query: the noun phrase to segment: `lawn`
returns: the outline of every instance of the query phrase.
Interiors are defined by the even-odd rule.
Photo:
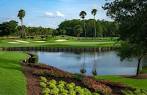
[[[39,40],[35,39],[36,40],[24,39],[26,40],[19,39],[15,40],[17,39],[0,39],[0,47],[38,47],[42,46],[53,47],[115,47],[119,46],[119,43],[115,40],[108,38],[99,39],[95,40],[90,39],[86,39],[82,40],[84,39],[79,40],[71,39],[67,39],[59,38],[61,39],[57,38],[59,39],[50,39],[42,41],[43,40],[37,39]]]
[[[147,79],[135,79],[129,78],[125,78],[121,76],[97,76],[94,78],[98,79],[111,80],[113,82],[120,82],[133,87],[143,89],[147,89]]]
[[[24,74],[22,73],[22,69],[20,64],[20,60],[24,59],[27,55],[23,53],[17,52],[2,52],[1,50],[0,55],[0,95],[26,95],[27,93],[26,83],[25,79],[26,81]]]

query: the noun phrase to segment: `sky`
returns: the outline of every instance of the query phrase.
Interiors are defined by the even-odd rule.
[[[107,20],[111,20],[110,18],[106,16],[106,11],[104,11],[101,7],[105,4],[105,0],[0,0],[0,23],[5,21],[14,20],[18,21],[19,23],[19,19],[17,17],[18,12],[20,9],[24,9],[26,11],[26,15],[24,19],[24,25],[31,26],[39,26],[46,27],[57,28],[58,26],[62,21],[74,19],[80,19],[79,15],[80,11],[84,11],[83,10],[87,12],[87,14],[86,19],[93,18],[92,14],[91,16],[91,11],[93,8],[97,8],[98,10],[98,12],[96,18],[102,20],[102,19]]]

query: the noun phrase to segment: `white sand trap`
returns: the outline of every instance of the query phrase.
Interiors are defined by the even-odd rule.
[[[47,41],[45,41],[35,41],[33,42],[43,43]]]
[[[14,40],[21,43],[29,43],[31,42],[19,40]]]
[[[59,42],[67,41],[68,40],[62,39],[58,39],[60,40],[55,40]]]
[[[16,44],[20,42],[18,42],[9,42],[7,43]]]

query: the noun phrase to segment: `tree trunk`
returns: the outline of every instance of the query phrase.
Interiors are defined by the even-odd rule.
[[[94,17],[94,21],[95,33],[95,39],[97,36],[96,31],[96,27],[95,16]]]
[[[85,20],[83,18],[84,22],[84,30],[85,36],[86,38],[86,33],[85,24]]]
[[[138,76],[140,72],[141,61],[142,57],[141,57],[138,59],[137,70],[136,76]]]
[[[21,38],[25,38],[25,33],[23,23],[23,19],[21,19]]]
[[[141,61],[144,56],[147,55],[147,54],[144,54],[141,56],[140,57],[138,60],[137,69],[136,76],[138,76],[140,72]]]

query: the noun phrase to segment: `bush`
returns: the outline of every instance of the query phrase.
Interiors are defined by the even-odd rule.
[[[46,88],[47,85],[45,84],[47,83],[41,82],[40,83],[41,88]]]
[[[54,80],[52,80],[48,81],[50,82],[46,81],[46,78],[45,77],[41,77],[40,80],[40,82],[41,80],[40,85],[42,89],[42,95],[99,95],[99,94],[95,92],[93,93],[88,89],[87,88],[83,88],[79,86],[76,86],[75,83],[67,83],[64,81],[60,81],[58,82]]]
[[[135,89],[134,91],[128,90],[124,90],[122,91],[123,95],[147,95],[147,90],[139,89]]]
[[[86,77],[84,78],[83,78],[82,82],[83,82],[86,87],[87,85],[87,87],[92,89],[105,95],[111,95],[112,91],[113,90],[109,87],[99,82],[98,82],[91,78],[87,77]]]
[[[50,89],[49,88],[46,88],[42,89],[42,94],[45,95],[49,95],[50,91]]]
[[[48,80],[44,77],[40,77],[40,82],[42,82],[46,83],[47,81]]]

